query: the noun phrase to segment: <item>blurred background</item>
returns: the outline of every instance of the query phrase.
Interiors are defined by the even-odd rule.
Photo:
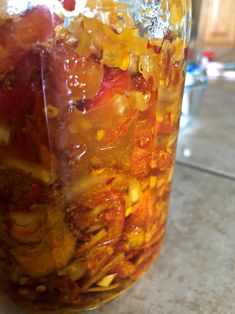
[[[193,15],[192,32],[192,36],[195,37],[197,33],[198,24],[200,16],[200,12],[201,6],[203,0],[192,0],[192,7]]]
[[[164,301],[158,313],[195,314],[211,313],[216,314],[231,314],[235,313],[235,207],[235,0],[192,0],[193,10],[192,36],[188,58],[189,62],[187,72],[181,120],[181,127],[177,150],[176,169],[175,173],[166,247],[167,254],[158,262],[162,270],[156,274],[160,277],[161,286],[158,291]],[[167,294],[162,293],[162,288]]]
[[[192,0],[193,14],[193,23],[192,34],[194,38],[198,34],[200,42],[206,44],[231,45],[235,46],[235,18],[234,14],[235,4],[234,0]]]
[[[182,163],[235,178],[235,137],[231,135],[235,133],[235,23],[235,0],[192,0],[193,10],[192,35],[188,58],[188,62],[181,121],[181,130],[179,140],[177,155],[177,159],[178,163]]]

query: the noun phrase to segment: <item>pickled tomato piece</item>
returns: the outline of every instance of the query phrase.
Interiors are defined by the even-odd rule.
[[[31,49],[35,44],[43,42],[52,36],[54,27],[62,22],[58,17],[50,12],[48,8],[41,6],[37,6],[15,21],[11,20],[6,21],[0,28],[0,46],[1,50],[0,59],[0,72],[3,72],[10,68],[11,70],[27,52],[27,50]]]
[[[130,91],[133,87],[133,85],[131,77],[128,71],[123,71],[117,68],[106,68],[105,70],[105,74],[103,82],[100,90],[97,96],[94,100],[94,105],[95,107],[108,102],[113,95],[120,93],[124,93]]]
[[[16,68],[12,72],[11,70],[5,74],[0,82],[0,120],[8,121],[22,117],[35,99],[36,92],[38,92],[41,88],[41,54],[42,52],[40,48],[31,51],[17,64]]]

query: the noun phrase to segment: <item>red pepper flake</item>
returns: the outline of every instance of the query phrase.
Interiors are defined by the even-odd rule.
[[[42,188],[40,184],[36,183],[33,183],[31,189],[31,190],[27,196],[24,201],[24,205],[22,205],[26,208],[29,208],[38,201],[40,197],[42,192]]]
[[[153,49],[155,52],[155,53],[159,54],[161,52],[162,48],[162,46],[160,46],[152,44],[151,43],[149,40],[147,43],[147,47],[148,49],[153,48]]]
[[[166,40],[168,40],[171,44],[174,40],[174,36],[172,32],[171,31],[167,31],[164,36],[163,42]]]
[[[161,46],[154,45],[153,48],[156,54],[159,54],[161,52],[162,48]]]
[[[148,49],[152,48],[152,45],[149,39],[147,43],[147,47]]]

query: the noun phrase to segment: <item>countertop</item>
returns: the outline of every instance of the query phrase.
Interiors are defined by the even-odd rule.
[[[159,258],[141,280],[124,295],[111,303],[91,312],[91,314],[228,314],[235,314],[235,82],[213,81],[208,85],[199,118],[190,129],[181,135],[178,147],[177,159],[165,245]],[[12,307],[8,309],[0,309],[0,314],[23,314]]]

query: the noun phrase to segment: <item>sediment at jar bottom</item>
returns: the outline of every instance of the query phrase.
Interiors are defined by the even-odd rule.
[[[178,26],[156,38],[144,27],[140,32],[136,20],[126,6],[110,0],[108,8],[106,2],[100,1],[99,10],[94,9],[94,1],[88,1],[89,13],[81,11],[78,16],[68,18],[46,6],[36,5],[21,14],[9,16],[0,22],[0,42],[3,53],[0,57],[0,266],[4,285],[0,288],[15,301],[29,308],[46,310],[65,313],[94,307],[107,302],[129,288],[148,268],[159,251],[164,237],[173,172],[184,78],[186,42],[180,34]],[[171,23],[180,23],[184,15],[182,11],[170,1],[169,10],[178,16]],[[105,9],[105,18],[101,13]]]
[[[13,292],[12,287],[6,293],[6,285],[4,288],[6,295],[7,299],[8,299],[20,308],[28,313],[43,314],[41,313],[49,314],[54,313],[58,314],[62,314],[69,313],[67,314],[78,313],[97,308],[115,299],[119,296],[127,292],[144,274],[156,259],[159,254],[164,240],[163,236],[159,241],[158,245],[155,245],[146,255],[146,261],[143,261],[142,268],[138,271],[138,276],[129,279],[125,281],[118,287],[114,288],[110,290],[100,292],[95,290],[85,294],[83,299],[78,302],[74,302],[74,304],[63,303],[55,297],[50,299],[45,302],[28,302],[17,296]]]

